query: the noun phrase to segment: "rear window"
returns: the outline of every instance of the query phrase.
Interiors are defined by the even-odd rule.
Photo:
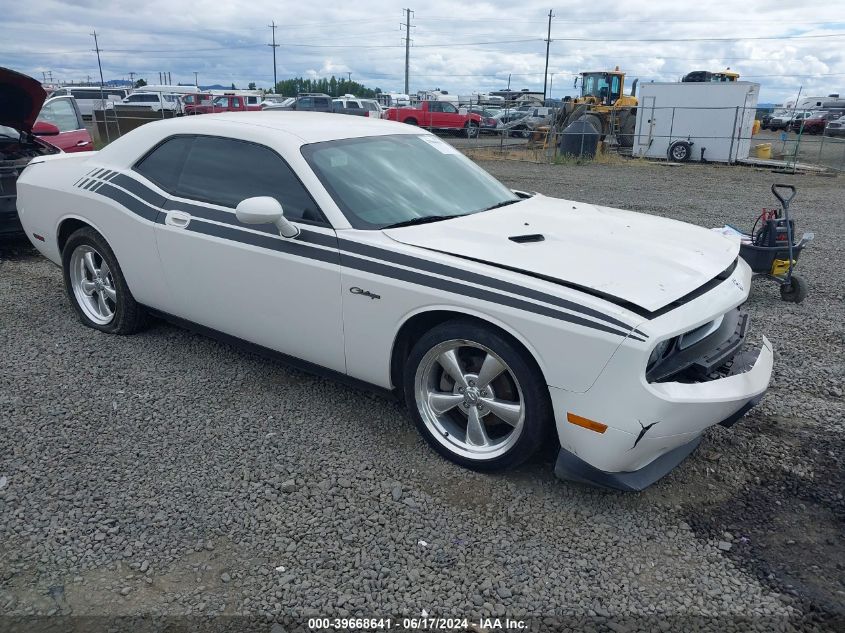
[[[174,191],[178,183],[180,171],[194,138],[188,136],[172,137],[154,149],[135,166],[135,170],[166,191]]]

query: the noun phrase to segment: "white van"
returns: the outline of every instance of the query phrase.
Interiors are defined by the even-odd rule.
[[[108,102],[116,103],[122,101],[129,93],[129,88],[123,88],[103,87],[102,89],[98,86],[74,86],[70,87],[64,87],[54,90],[49,97],[60,96],[73,96],[79,108],[81,115],[85,118],[91,118],[93,114],[93,109],[105,109]]]

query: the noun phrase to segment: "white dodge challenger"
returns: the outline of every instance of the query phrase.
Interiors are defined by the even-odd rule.
[[[478,470],[500,470],[523,462],[553,436],[560,445],[555,471],[559,477],[624,490],[640,490],[660,478],[694,450],[707,426],[732,424],[761,399],[771,377],[774,353],[767,338],[760,349],[742,350],[749,322],[741,307],[749,294],[751,271],[738,254],[738,243],[713,232],[676,221],[508,189],[437,136],[404,124],[339,115],[289,112],[255,112],[172,119],[141,126],[100,151],[35,158],[18,180],[18,211],[28,237],[44,256],[62,266],[67,293],[82,324],[112,334],[134,334],[151,314],[250,345],[304,367],[392,391],[405,401],[419,430],[435,450],[455,463]]]

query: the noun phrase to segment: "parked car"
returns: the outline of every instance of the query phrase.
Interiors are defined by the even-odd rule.
[[[178,100],[169,99],[165,97],[172,96],[159,92],[134,92],[119,103],[112,105],[117,110],[137,108],[149,109],[156,112],[165,111],[172,111],[178,114],[182,112]]]
[[[384,118],[412,125],[433,129],[451,131],[460,131],[466,133],[468,137],[476,137],[480,131],[481,121],[481,116],[474,113],[461,114],[456,106],[449,102],[431,100],[422,102],[412,107],[389,108],[385,113]]]
[[[99,110],[108,108],[121,101],[129,95],[129,88],[119,88],[92,86],[71,86],[57,89],[50,93],[49,97],[62,96],[72,96],[75,100],[84,119],[91,119],[95,109]]]
[[[273,106],[286,106],[291,104],[295,101],[295,97],[284,97],[276,95],[271,97],[269,96],[262,101],[260,105],[262,110],[268,107]]]
[[[496,122],[495,117],[498,112],[498,110],[474,106],[465,110],[465,112],[476,114],[480,117],[480,132],[489,132],[494,130],[496,126]],[[463,114],[464,109],[461,109]]]
[[[332,98],[328,95],[321,93],[306,93],[297,96],[294,101],[286,104],[268,105],[263,108],[265,110],[284,110],[314,112],[332,112]]]
[[[845,116],[843,116],[838,119],[831,121],[828,123],[825,131],[825,135],[830,136],[845,136]]]
[[[377,118],[382,118],[382,108],[375,100],[352,98],[339,98],[332,100],[332,112]]]
[[[182,95],[182,102],[184,106],[184,114],[197,114],[196,110],[203,111],[210,108],[215,97],[210,93],[191,93],[189,94]]]
[[[56,96],[46,100],[40,110],[33,132],[36,136],[44,136],[50,144],[66,152],[73,152],[90,151],[94,149],[92,138],[84,123],[75,99],[70,96]],[[56,127],[57,132],[48,131],[45,135],[44,128],[38,123],[46,123]]]
[[[796,132],[800,131],[804,134],[811,134],[815,135],[824,133],[826,127],[829,122],[837,119],[845,115],[845,110],[840,109],[838,110],[830,110],[814,112],[802,120],[797,119],[792,121],[790,128]]]
[[[47,94],[38,81],[30,77],[6,68],[0,68],[0,117],[0,237],[20,234],[23,230],[16,211],[17,181],[21,173],[33,158],[57,154],[61,151],[44,139],[57,136],[61,131],[52,123],[36,121]],[[37,136],[35,132],[40,132],[44,137]]]
[[[163,93],[162,95],[165,100],[175,105],[175,110],[178,116],[181,116],[185,114],[185,107],[184,103],[182,99],[182,95],[173,93]]]
[[[147,313],[167,315],[310,368],[389,391],[405,401],[418,430],[438,453],[458,464],[478,470],[500,470],[524,462],[555,434],[560,445],[555,471],[558,476],[627,490],[644,488],[670,470],[698,446],[705,429],[717,423],[730,426],[761,399],[773,370],[772,344],[763,336],[760,348],[744,350],[749,324],[743,309],[751,287],[751,269],[738,255],[739,243],[707,229],[664,218],[510,190],[446,142],[420,128],[369,118],[303,113],[292,117],[245,113],[166,119],[138,127],[96,153],[35,158],[19,179],[19,212],[27,234],[44,257],[61,266],[70,302],[83,325],[108,333],[130,334],[142,328]]]
[[[206,100],[185,107],[185,114],[190,115],[205,114],[225,112],[236,112],[257,111],[263,109],[256,96],[228,94],[214,97],[210,102]]]
[[[787,129],[796,114],[801,111],[787,110],[781,110],[773,113],[767,124],[768,129],[772,130]]]

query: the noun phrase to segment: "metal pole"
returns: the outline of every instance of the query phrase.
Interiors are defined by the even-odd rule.
[[[551,41],[550,37],[551,21],[554,16],[552,10],[549,10],[548,19],[548,26],[546,42],[546,52],[544,76],[543,105],[545,106],[545,104],[547,93],[548,69],[549,57],[550,41]]]
[[[272,48],[273,54],[273,71],[274,75],[273,90],[274,94],[276,92],[277,78],[276,50],[279,45],[275,41],[275,31],[277,26],[273,20],[269,26],[272,30],[272,43],[268,45]]]
[[[737,124],[739,106],[735,107],[735,117],[733,126],[732,130],[730,148],[729,147],[728,165],[733,164],[733,150]]]
[[[104,114],[104,121],[107,139],[108,144],[110,141],[110,136],[108,128],[108,124],[105,117],[104,96],[104,81],[100,55],[100,50],[98,44],[98,38],[95,28],[92,34],[95,41],[95,50],[97,57],[100,79],[100,85],[101,109]]]
[[[405,94],[409,94],[409,58],[410,36],[410,18],[412,11],[409,7],[405,9],[406,15],[406,19],[405,26],[406,30],[405,47]]]

